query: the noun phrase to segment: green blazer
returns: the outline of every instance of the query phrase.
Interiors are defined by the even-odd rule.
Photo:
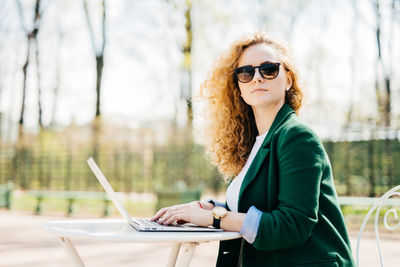
[[[265,139],[253,161],[243,181],[239,194],[238,211],[245,213],[253,205],[262,212],[256,239],[252,245],[243,239],[221,241],[216,265],[222,267],[239,266],[239,255],[241,259],[242,266],[269,266],[273,267],[290,266],[330,267],[337,266],[355,266],[343,217],[337,199],[330,162],[321,142],[314,132],[298,119],[295,113],[288,104],[284,104],[278,113]]]

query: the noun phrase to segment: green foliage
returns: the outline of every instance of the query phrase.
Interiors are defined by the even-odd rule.
[[[400,184],[400,169],[395,167],[395,163],[400,161],[400,142],[396,139],[391,140],[374,140],[346,142],[324,142],[325,149],[326,149],[333,167],[333,172],[335,179],[336,188],[339,195],[360,195],[379,196],[396,185]]]
[[[27,190],[37,189],[42,190],[104,191],[85,161],[95,154],[94,158],[113,187],[116,191],[131,192],[153,192],[157,189],[168,188],[190,188],[219,190],[223,184],[223,179],[210,163],[205,154],[202,146],[194,144],[185,145],[178,143],[161,146],[149,145],[137,146],[121,143],[98,142],[94,153],[93,143],[89,141],[78,144],[68,139],[57,137],[57,133],[46,133],[15,145],[8,145],[0,144],[0,184],[4,181],[13,180],[16,188]]]
[[[87,135],[86,139],[80,137],[81,131],[78,137],[69,137],[68,133],[48,132],[44,131],[37,136],[27,137],[16,144],[0,144],[0,185],[12,180],[17,189],[62,190],[85,191],[104,191],[87,165],[86,160],[92,155],[116,191],[131,192],[153,192],[165,188],[211,190],[217,193],[225,190],[226,184],[215,166],[212,166],[202,146],[191,142],[181,142],[179,135],[166,145],[142,144],[131,144],[127,141],[99,140],[95,143],[92,136]],[[400,184],[400,168],[395,168],[395,163],[400,161],[400,142],[396,139],[347,142],[325,142],[324,145],[332,164],[336,188],[339,195],[350,195],[379,196],[395,185]]]

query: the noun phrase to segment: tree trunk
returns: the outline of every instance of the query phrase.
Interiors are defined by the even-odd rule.
[[[375,141],[373,140],[369,140],[368,145],[368,160],[369,180],[369,185],[370,183],[369,192],[369,197],[374,197],[376,194],[376,181],[375,177],[374,158],[374,145]]]
[[[371,136],[369,141],[368,142],[368,165],[367,163],[369,182],[369,197],[375,197],[376,193],[376,183],[374,158],[375,150],[375,127],[371,129]]]
[[[351,150],[351,143],[347,141],[345,141],[344,144],[345,152],[346,150],[344,157],[345,157],[344,166],[344,176],[346,187],[346,195],[348,196],[352,195],[353,191],[351,179],[352,175],[352,170],[351,166],[352,166],[351,162],[352,157]]]
[[[39,52],[38,41],[36,35],[34,39],[35,45],[35,50],[36,68],[37,83],[38,97],[38,123],[41,130],[43,129],[42,111],[41,92],[41,80],[40,69]]]
[[[21,25],[26,35],[27,39],[27,51],[26,60],[23,66],[23,91],[19,124],[20,125],[19,130],[19,136],[21,131],[23,131],[24,118],[25,112],[26,90],[27,73],[30,61],[31,46],[33,41],[36,45],[36,49],[35,53],[37,66],[38,86],[39,102],[38,100],[39,108],[39,124],[42,128],[41,117],[41,105],[40,98],[41,92],[40,88],[39,57],[38,47],[37,36],[39,32],[39,28],[41,15],[40,10],[40,0],[36,0],[34,10],[33,29],[30,31],[27,30],[24,24],[24,16],[21,3],[18,0],[17,3],[18,11],[21,22]]]
[[[393,169],[394,165],[392,149],[392,140],[388,138],[386,138],[385,143],[385,162],[387,166],[386,176],[388,177],[388,185],[389,189],[395,186],[394,175],[394,171]]]
[[[100,135],[102,130],[101,111],[101,91],[102,75],[104,63],[104,52],[105,48],[106,40],[105,32],[106,10],[105,0],[102,1],[102,41],[99,51],[96,47],[96,45],[93,28],[91,22],[88,8],[86,0],[83,0],[83,5],[86,17],[86,20],[89,32],[94,55],[95,55],[96,65],[96,100],[95,117],[92,123],[92,156],[97,159],[100,150],[99,143]]]
[[[22,69],[23,73],[23,79],[22,96],[22,100],[21,107],[20,116],[19,120],[20,130],[22,130],[24,122],[25,105],[26,97],[26,86],[27,74],[27,70],[29,66],[30,62],[30,52],[31,48],[30,39],[28,35],[27,40],[27,53],[25,62]]]
[[[56,80],[54,88],[53,102],[52,115],[51,124],[55,125],[56,121],[56,115],[57,111],[59,94],[60,82],[60,69],[61,51],[61,47],[63,36],[63,34],[60,29],[59,35],[56,53],[56,64],[55,68],[56,76]]]
[[[185,20],[186,40],[185,44],[183,45],[182,50],[184,56],[183,69],[183,79],[186,83],[182,89],[184,90],[183,96],[184,96],[186,103],[187,112],[186,117],[185,141],[184,158],[185,164],[184,162],[185,170],[183,178],[186,184],[186,185],[190,186],[192,182],[191,178],[192,176],[192,167],[191,160],[192,162],[193,144],[192,130],[193,128],[193,118],[192,95],[192,64],[191,60],[192,44],[192,2],[191,0],[186,0]]]
[[[350,101],[346,115],[346,120],[342,128],[341,133],[342,138],[340,138],[344,140],[344,147],[346,152],[344,156],[345,157],[344,166],[344,178],[346,186],[346,195],[351,195],[353,190],[351,178],[352,177],[351,150],[351,142],[348,142],[348,134],[350,131],[350,127],[353,120],[354,112],[354,93],[358,90],[357,81],[357,72],[356,55],[358,47],[356,36],[357,36],[357,26],[358,20],[357,16],[358,12],[355,0],[353,0],[352,4],[354,15],[352,20],[351,35],[351,41],[352,45],[351,50],[350,64],[351,68],[351,77],[353,77],[351,84],[351,90],[352,94],[350,98]]]
[[[183,64],[184,74],[186,77],[185,81],[187,82],[184,89],[186,92],[184,95],[186,99],[187,113],[187,129],[190,133],[192,129],[193,116],[192,101],[192,64],[191,60],[192,44],[192,19],[191,15],[192,9],[192,0],[186,0],[185,20],[186,20],[185,24],[186,36],[186,42],[183,46],[184,62]]]
[[[391,73],[389,73],[389,68],[386,67],[391,64],[385,64],[382,53],[382,28],[381,9],[380,0],[374,0],[373,4],[375,15],[376,20],[375,31],[377,50],[377,58],[376,71],[376,78],[375,85],[378,107],[379,112],[380,116],[380,124],[381,124],[387,127],[391,127]],[[391,43],[391,37],[389,34],[389,46]],[[392,60],[390,56],[388,58]]]
[[[104,63],[104,53],[106,41],[105,31],[106,11],[106,7],[105,0],[102,1],[102,42],[100,48],[100,50],[96,49],[96,44],[94,35],[94,31],[90,19],[89,12],[86,0],[83,0],[83,5],[86,17],[87,24],[90,36],[90,38],[96,62],[96,107],[95,118],[100,117],[101,113],[101,102],[100,98],[101,94],[101,89],[102,75]]]
[[[387,167],[388,186],[391,188],[395,185],[395,173],[394,169],[393,148],[394,142],[390,140],[391,122],[391,84],[392,72],[394,65],[398,63],[397,60],[395,63],[394,57],[389,57],[388,68],[387,72],[385,76],[386,101],[385,106],[385,113],[386,115],[385,120],[387,128],[387,136],[385,142],[385,152]],[[400,1],[392,0],[391,7],[391,22],[389,26],[390,27],[388,37],[388,50],[391,55],[395,54],[395,49],[393,45],[393,41],[395,34],[395,23],[398,16],[398,11],[396,8],[396,1],[398,5]]]
[[[96,56],[96,71],[97,75],[96,84],[96,114],[95,112],[96,117],[99,117],[101,114],[100,110],[101,100],[101,84],[103,68],[104,63],[103,62],[103,54],[99,55],[101,56]]]

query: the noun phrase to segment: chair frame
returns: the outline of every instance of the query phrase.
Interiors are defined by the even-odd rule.
[[[384,266],[383,262],[383,258],[381,248],[378,228],[379,220],[378,221],[381,208],[385,201],[386,200],[393,196],[400,196],[400,192],[398,192],[400,189],[400,184],[387,192],[375,202],[365,217],[360,229],[357,241],[356,252],[356,265],[359,267],[359,248],[361,237],[367,222],[370,217],[376,208],[375,221],[374,226],[376,239],[377,243],[381,267]],[[394,218],[399,219],[397,212],[394,208],[390,208],[384,215],[383,220],[385,226],[388,230],[392,231],[400,227],[400,221],[393,226],[389,226],[387,221],[389,214],[393,213]]]

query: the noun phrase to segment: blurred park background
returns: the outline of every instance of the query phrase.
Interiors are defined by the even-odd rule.
[[[63,191],[66,199],[70,198],[67,192],[75,192],[78,200],[80,192],[104,192],[86,164],[88,157],[93,156],[116,191],[123,192],[127,200],[142,207],[135,215],[152,215],[157,197],[156,192],[195,192],[189,197],[219,196],[223,199],[227,185],[215,167],[211,165],[202,145],[202,103],[194,98],[217,56],[236,39],[245,34],[261,30],[286,41],[292,46],[297,64],[305,84],[305,104],[300,115],[321,137],[332,163],[337,191],[340,196],[379,196],[400,182],[400,63],[400,1],[396,0],[251,0],[247,1],[231,0],[157,0],[139,1],[117,0],[58,0],[0,0],[0,184],[13,186],[11,209],[38,211],[38,192]],[[84,208],[92,200],[88,193],[80,208],[89,214],[94,208]],[[64,205],[60,203],[54,210]]]

